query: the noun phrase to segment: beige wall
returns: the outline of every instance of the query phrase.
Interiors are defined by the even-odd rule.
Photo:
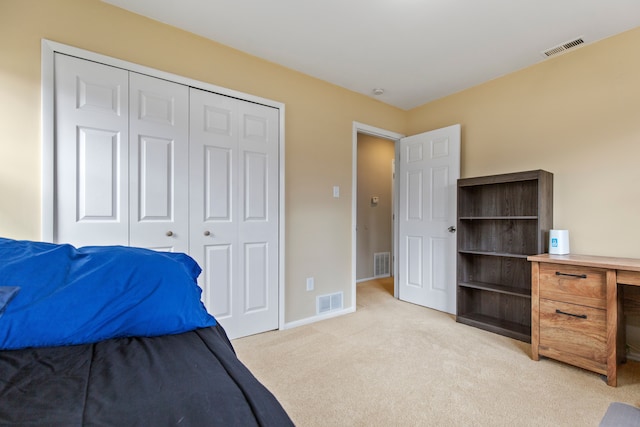
[[[406,112],[365,97],[228,48],[221,45],[94,0],[1,0],[0,5],[0,131],[0,236],[22,239],[40,239],[41,201],[40,94],[41,38],[47,39],[284,103],[286,107],[285,151],[286,163],[286,245],[285,264],[286,298],[285,321],[290,322],[315,316],[315,296],[344,290],[346,307],[352,303],[351,239],[352,123],[356,121],[399,132],[406,126]],[[315,276],[315,292],[306,292],[305,277]],[[333,185],[340,185],[341,196],[338,200],[331,196]]]
[[[548,60],[539,64],[410,111],[407,133],[412,134],[456,123],[462,124],[462,145],[461,176],[466,177],[534,169],[544,169],[554,173],[554,227],[570,229],[571,252],[576,253],[640,258],[640,118],[640,28]]]
[[[640,54],[640,28],[549,60],[535,66],[407,112],[239,52],[210,41],[94,0],[2,0],[0,7],[0,162],[0,236],[24,239],[40,239],[41,150],[40,145],[40,43],[44,38],[280,102],[286,104],[286,253],[285,257],[286,321],[291,322],[315,315],[315,295],[344,291],[346,307],[351,305],[351,235],[352,121],[396,132],[412,134],[456,123],[462,124],[462,176],[472,176],[541,168],[555,173],[555,227],[571,229],[571,251],[591,254],[640,257],[640,226],[636,222],[640,212],[640,169],[636,165],[640,152]],[[315,292],[305,291],[305,277],[315,276]],[[332,198],[332,186],[340,185],[341,198]]]
[[[395,156],[395,145],[393,141],[363,134],[358,134],[357,161],[357,188],[356,275],[356,280],[367,279],[374,277],[374,254],[378,252],[392,252],[392,162]],[[378,204],[371,204],[371,196],[379,196]]]

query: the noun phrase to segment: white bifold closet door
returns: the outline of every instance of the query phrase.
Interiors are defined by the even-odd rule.
[[[279,109],[218,94],[111,66],[56,53],[55,58],[55,150],[54,241],[71,243],[77,246],[96,245],[129,245],[159,250],[189,253],[204,270],[199,279],[204,304],[225,328],[231,339],[279,328]]]
[[[249,335],[278,328],[278,178],[279,122],[277,109],[191,88],[190,164],[191,214],[191,254],[204,269],[200,284],[204,291],[203,299],[210,312],[219,320],[231,338]]]
[[[188,218],[188,133],[189,111],[187,86],[68,56],[57,54],[55,58],[56,98],[56,174],[55,241],[71,243],[77,246],[92,245],[128,245],[168,251],[188,252]]]

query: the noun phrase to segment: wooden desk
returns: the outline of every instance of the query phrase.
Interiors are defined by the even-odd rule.
[[[640,286],[640,259],[576,255],[555,255],[543,254],[528,257],[532,271],[532,360],[539,360],[540,355],[548,357],[606,375],[608,385],[616,387],[617,383],[617,364],[625,359],[624,320],[622,314],[622,289],[618,289],[618,284]]]

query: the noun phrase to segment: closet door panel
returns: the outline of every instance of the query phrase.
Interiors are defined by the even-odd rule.
[[[119,144],[119,133],[109,130],[93,129],[79,126],[76,151],[77,159],[75,174],[77,178],[77,221],[81,222],[117,220],[118,216],[118,171],[120,163],[118,158]]]
[[[238,286],[237,309],[242,313],[241,322],[237,322],[237,330],[241,336],[278,328],[278,191],[279,187],[278,156],[279,148],[278,113],[276,109],[248,102],[239,102],[237,111],[239,131],[238,140],[238,186],[240,193],[238,199],[238,244],[244,249],[239,253],[242,270],[241,286]],[[259,325],[263,330],[256,329]]]
[[[232,169],[232,149],[225,147],[205,146],[203,155],[204,161],[203,167],[204,169],[204,191],[203,198],[204,208],[204,216],[203,220],[207,222],[230,222],[232,217],[231,203],[233,199],[232,194],[232,182],[231,177]]]
[[[139,215],[137,219],[142,222],[155,220],[168,221],[172,220],[173,191],[172,187],[173,175],[171,166],[174,162],[173,155],[173,143],[171,139],[147,137],[139,137],[139,153],[137,169],[138,175],[138,201]]]
[[[261,222],[268,221],[268,191],[267,191],[269,180],[268,172],[269,168],[268,161],[268,157],[263,153],[249,152],[245,152],[243,165],[244,175],[244,211],[243,221]]]
[[[279,150],[278,113],[276,109],[192,88],[191,95],[191,197],[191,255],[208,270],[199,283],[203,290],[203,300],[208,309],[222,323],[231,339],[278,328],[278,154]],[[219,258],[221,247],[228,251],[230,263],[226,265]]]
[[[245,315],[268,311],[270,304],[272,304],[269,291],[269,246],[268,242],[259,242],[257,243],[245,243],[244,248],[244,274],[243,281],[247,284],[243,301],[242,313]]]
[[[235,119],[235,99],[192,88],[190,95],[191,116],[190,129],[190,186],[191,190],[190,207],[190,254],[207,272],[199,277],[198,282],[203,291],[202,299],[209,312],[224,325],[234,314],[234,289],[238,275],[237,269],[238,251],[236,241],[237,190],[236,169],[236,150],[237,130],[233,123]]]
[[[201,168],[198,172],[204,177],[192,188],[197,208],[192,204],[193,213],[198,217],[192,225],[195,232],[191,239],[196,245],[191,254],[200,264],[205,272],[199,279],[203,294],[202,299],[209,311],[218,319],[227,319],[233,315],[232,302],[233,291],[235,247],[232,217],[233,213],[232,206],[232,152],[230,148],[205,145],[202,149],[203,158],[197,160],[197,166],[190,169]]]
[[[130,245],[154,249],[187,253],[189,249],[189,185],[188,181],[189,119],[188,87],[183,85],[131,72],[130,77],[130,106],[131,110],[130,133]]]
[[[55,98],[56,120],[55,151],[56,160],[55,177],[54,240],[61,243],[69,243],[79,246],[102,244],[111,245],[128,245],[128,81],[127,72],[120,69],[60,54],[55,54]]]
[[[211,244],[204,247],[204,255],[203,260],[204,264],[200,264],[203,269],[203,273],[200,278],[203,282],[207,283],[211,286],[202,292],[202,300],[209,312],[215,316],[218,320],[230,318],[232,315],[232,304],[233,282],[234,276],[232,270],[233,259],[232,258],[232,246],[227,244]]]

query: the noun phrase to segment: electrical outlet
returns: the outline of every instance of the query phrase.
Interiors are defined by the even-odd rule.
[[[314,290],[314,278],[312,277],[308,277],[306,280],[306,289],[307,291],[311,291]]]

